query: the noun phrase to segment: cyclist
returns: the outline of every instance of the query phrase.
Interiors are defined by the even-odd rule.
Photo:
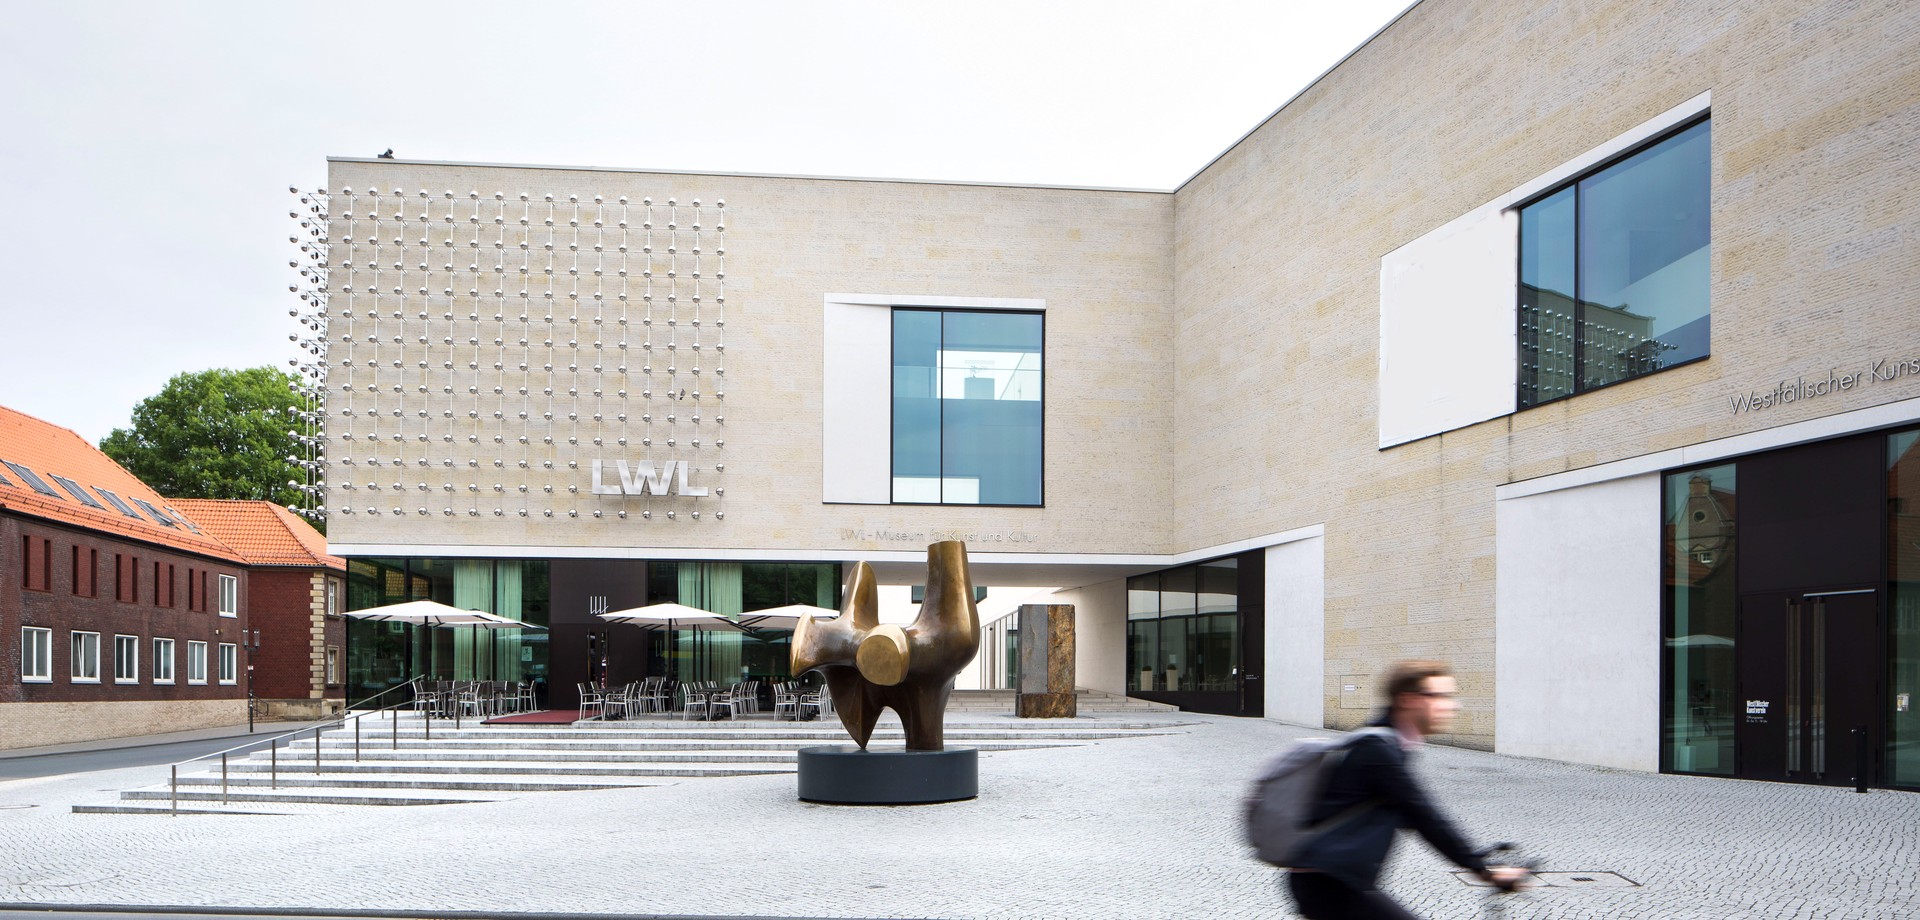
[[[1412,920],[1416,917],[1377,888],[1378,877],[1398,829],[1410,826],[1448,859],[1504,890],[1516,889],[1528,874],[1523,868],[1490,868],[1436,808],[1409,769],[1407,761],[1429,735],[1447,730],[1458,708],[1457,683],[1446,664],[1416,660],[1396,663],[1385,686],[1387,709],[1372,725],[1393,728],[1394,736],[1372,735],[1358,739],[1334,770],[1309,818],[1309,826],[1326,823],[1328,828],[1308,838],[1287,877],[1289,890],[1302,915],[1310,920]]]

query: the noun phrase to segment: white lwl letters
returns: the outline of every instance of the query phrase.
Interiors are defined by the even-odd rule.
[[[709,495],[706,488],[693,486],[690,481],[691,465],[685,461],[668,460],[657,469],[652,461],[641,460],[631,464],[626,460],[614,461],[617,480],[609,484],[604,478],[605,460],[595,460],[591,462],[592,492],[599,495],[667,495],[671,486],[673,491],[682,496],[700,497]]]

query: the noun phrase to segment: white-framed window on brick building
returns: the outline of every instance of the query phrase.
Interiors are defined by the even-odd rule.
[[[75,683],[100,683],[100,633],[87,631],[70,631],[70,680]]]
[[[114,667],[114,683],[138,683],[138,662],[139,637],[131,635],[120,634],[115,636]]]
[[[51,683],[51,651],[52,629],[38,627],[23,627],[21,633],[21,680],[27,683]]]
[[[340,683],[339,672],[339,656],[340,650],[338,646],[327,646],[325,650],[325,685],[330,686],[336,686]]]
[[[238,617],[238,580],[236,576],[221,574],[218,579],[219,587],[218,612],[221,617]]]
[[[153,684],[175,684],[175,640],[168,638],[154,638],[153,643]]]
[[[189,640],[187,644],[187,684],[207,684],[207,643],[199,640]]]
[[[221,643],[218,648],[218,683],[225,685],[234,685],[237,681],[237,645],[232,643]]]

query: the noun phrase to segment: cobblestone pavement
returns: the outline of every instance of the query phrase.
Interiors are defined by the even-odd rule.
[[[644,789],[529,794],[501,803],[390,808],[310,806],[286,816],[74,815],[69,805],[109,801],[120,789],[159,782],[165,771],[153,767],[0,782],[0,902],[17,904],[191,905],[324,911],[328,909],[859,917],[1217,918],[1290,916],[1273,870],[1251,859],[1238,841],[1238,801],[1251,774],[1269,754],[1308,730],[1255,720],[1180,715],[1176,733],[1072,748],[982,754],[980,799],[941,806],[854,809],[799,803],[791,776],[701,779]],[[1431,747],[1417,767],[1473,840],[1517,839],[1550,870],[1618,873],[1636,886],[1606,887],[1600,882],[1534,890],[1510,903],[1511,918],[1895,918],[1920,916],[1920,795],[1648,775]],[[1402,840],[1384,884],[1426,917],[1480,917],[1486,902],[1418,841]]]

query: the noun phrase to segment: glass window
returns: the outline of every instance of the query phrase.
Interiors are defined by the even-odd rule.
[[[1131,578],[1128,582],[1128,691],[1230,692],[1237,689],[1240,663],[1238,559],[1229,558]]]
[[[893,372],[893,501],[903,503],[1018,505],[1042,505],[1042,371],[1043,317],[1037,313],[944,311],[903,309],[894,311]]]
[[[1709,355],[1710,122],[1701,120],[1520,210],[1519,405],[1523,408],[1695,360]]]
[[[23,626],[21,648],[21,673],[23,682],[51,682],[51,644],[52,630],[45,628]]]
[[[227,617],[237,617],[238,604],[237,599],[237,576],[219,575],[219,615]]]
[[[1730,464],[1666,476],[1663,518],[1663,576],[1667,613],[1664,633],[1663,768],[1674,772],[1733,775],[1737,695],[1735,662],[1736,560],[1737,555],[1735,467]]]
[[[1888,438],[1889,486],[1890,603],[1892,657],[1887,776],[1890,785],[1920,787],[1920,430],[1898,433]]]
[[[235,684],[237,680],[237,644],[221,643],[218,648],[218,683],[228,685]]]
[[[205,684],[207,680],[207,643],[203,641],[189,640],[187,644],[187,684]]]
[[[116,635],[114,657],[114,680],[118,683],[135,683],[138,679],[138,654],[139,640],[137,636],[127,635]]]
[[[339,674],[339,648],[335,646],[327,646],[325,652],[325,685],[334,687],[340,683]]]
[[[98,683],[100,679],[100,633],[73,631],[70,635],[70,679],[76,683]]]
[[[175,664],[175,643],[173,639],[157,638],[153,640],[153,683],[158,684],[174,684]]]

